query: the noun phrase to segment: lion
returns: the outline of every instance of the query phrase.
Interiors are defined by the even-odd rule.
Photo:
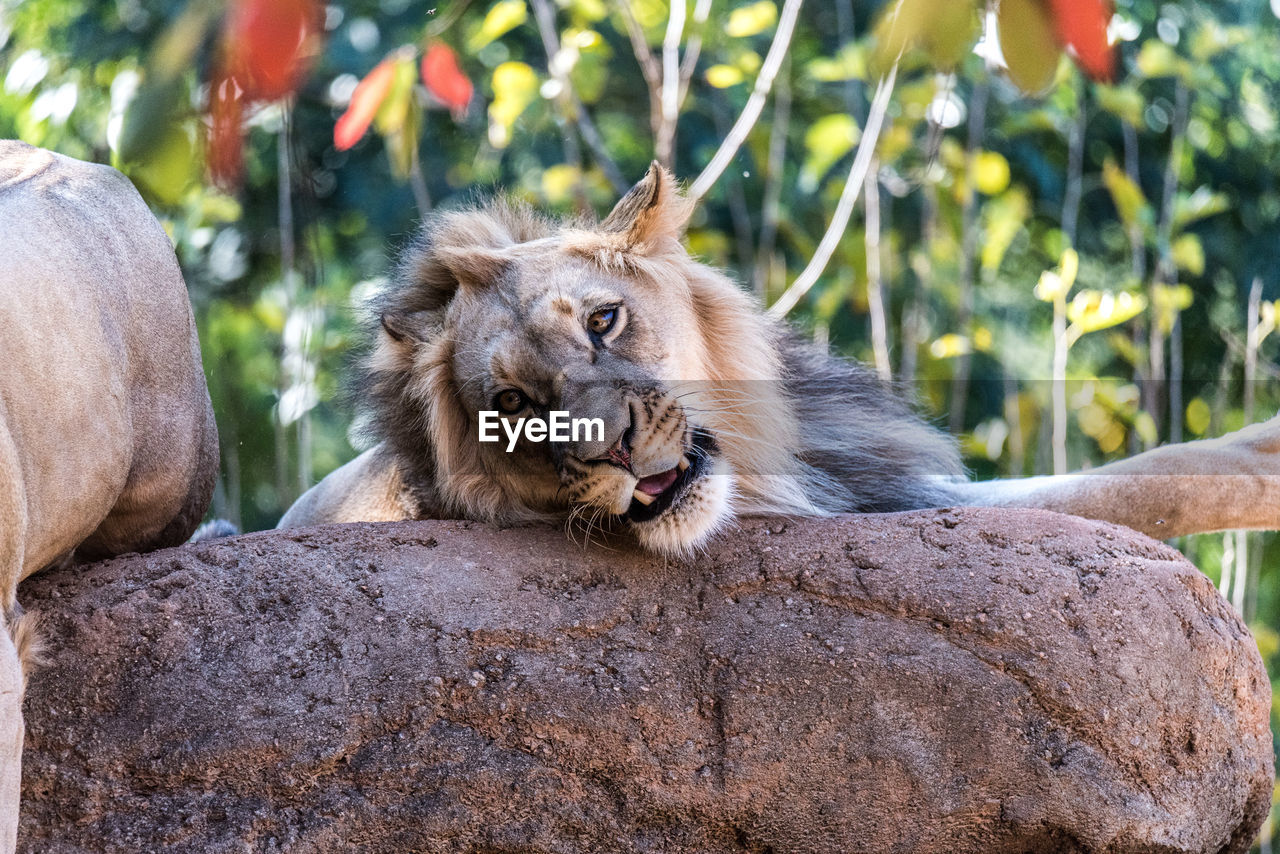
[[[186,288],[169,239],[128,180],[110,167],[88,164],[14,141],[0,141],[0,329],[0,588],[6,632],[0,632],[0,851],[14,851],[23,731],[20,705],[25,670],[32,656],[32,632],[17,603],[17,584],[33,573],[50,566],[181,544],[192,534],[209,504],[218,468],[218,440]]]
[[[655,163],[603,221],[558,223],[504,201],[435,215],[406,249],[391,282],[371,303],[374,340],[356,385],[374,446],[312,487],[286,512],[279,527],[358,521],[453,518],[506,522],[553,517],[631,533],[640,546],[669,557],[688,554],[739,516],[888,512],[966,504],[1038,507],[1122,524],[1161,538],[1211,530],[1280,527],[1280,420],[1261,424],[1220,439],[1167,446],[1078,475],[970,483],[953,440],[921,419],[908,401],[866,369],[818,350],[782,323],[769,319],[739,286],[687,254],[680,241],[693,207],[670,174]],[[536,441],[514,429],[512,443],[480,441],[485,419],[499,418],[511,428],[558,411],[598,421],[603,430],[558,442]]]

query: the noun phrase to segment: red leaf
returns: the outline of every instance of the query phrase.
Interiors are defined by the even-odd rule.
[[[243,131],[242,114],[244,95],[236,80],[223,69],[219,69],[215,74],[210,87],[210,121],[207,143],[207,163],[210,176],[215,184],[227,190],[233,190],[239,186],[243,173]]]
[[[1115,76],[1115,53],[1108,41],[1107,28],[1112,15],[1111,0],[1047,0],[1056,34],[1060,43],[1073,49],[1077,64],[1092,78],[1110,82]]]
[[[292,94],[304,78],[318,52],[319,35],[323,28],[323,9],[318,0],[232,0],[223,36],[229,69],[245,89],[246,97],[251,100],[273,100]]]
[[[473,97],[473,85],[467,76],[460,69],[456,55],[451,48],[440,42],[434,42],[428,46],[421,62],[421,73],[423,82],[429,92],[447,106],[456,114],[464,112]]]
[[[362,138],[390,90],[395,79],[395,68],[393,59],[384,59],[356,86],[348,108],[336,123],[334,131],[334,146],[340,151],[348,150]]]

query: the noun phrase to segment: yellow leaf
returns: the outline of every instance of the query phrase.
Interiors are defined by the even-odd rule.
[[[981,193],[988,196],[994,196],[1004,191],[1008,186],[1010,179],[1010,169],[1007,160],[998,152],[983,151],[977,153],[973,159],[971,171],[971,180],[975,188]]]
[[[468,49],[472,52],[476,52],[509,31],[522,24],[527,20],[527,8],[524,0],[499,0],[488,11],[479,29],[468,41]]]
[[[417,71],[413,58],[400,58],[395,64],[391,87],[379,107],[374,120],[375,129],[384,136],[398,131],[403,127],[408,116],[413,94],[413,89],[417,76]]]
[[[800,188],[811,193],[833,165],[848,153],[859,140],[861,132],[855,120],[846,113],[834,113],[822,117],[813,122],[805,132],[804,141],[807,154],[800,176]]]
[[[1185,424],[1191,433],[1198,436],[1203,436],[1210,426],[1212,412],[1208,403],[1199,397],[1195,397],[1187,404],[1185,416]]]
[[[1149,207],[1140,187],[1109,157],[1103,164],[1103,181],[1110,193],[1122,222],[1127,226],[1132,226],[1145,220],[1149,212]]]
[[[822,82],[836,82],[854,79],[863,80],[867,79],[867,69],[866,50],[860,42],[850,42],[840,49],[835,58],[817,58],[808,63],[808,74],[815,80]]]
[[[1053,82],[1058,65],[1060,49],[1054,35],[1052,23],[1043,4],[1034,0],[1001,0],[997,12],[997,27],[1000,46],[1006,61],[1010,79],[1025,92],[1036,94],[1046,91]]]
[[[1075,249],[1068,247],[1064,251],[1060,260],[1060,275],[1068,291],[1074,283],[1078,274],[1079,262],[1078,254]]]
[[[1193,293],[1190,287],[1184,284],[1172,285],[1157,284],[1152,286],[1152,308],[1158,328],[1166,334],[1172,331],[1173,326],[1179,313],[1189,307],[1193,301]]]
[[[1195,234],[1185,234],[1173,241],[1171,248],[1171,255],[1177,267],[1195,276],[1203,275],[1205,267],[1205,253],[1202,243]]]
[[[1067,316],[1071,323],[1076,336],[1117,325],[1125,322],[1143,311],[1147,305],[1145,296],[1124,292],[1116,293],[1093,290],[1085,290],[1076,294],[1067,307]]]
[[[1156,425],[1154,420],[1150,413],[1144,410],[1137,413],[1134,418],[1133,425],[1134,430],[1138,433],[1143,442],[1149,445],[1155,444],[1158,440]]]
[[[734,9],[731,13],[725,27],[726,34],[731,37],[738,38],[753,36],[773,27],[777,20],[777,7],[771,0],[760,0],[752,4]],[[685,0],[673,0],[678,3]]]
[[[976,3],[971,0],[896,0],[886,5],[875,27],[875,65],[885,70],[907,51],[915,47],[925,52],[932,64],[941,69],[951,69],[969,54],[977,38],[980,23]]]
[[[530,66],[521,62],[509,61],[501,64],[494,70],[492,81],[494,97],[488,108],[490,121],[489,142],[496,148],[504,148],[510,141],[511,129],[517,119],[535,98],[538,90],[537,76]]]
[[[1144,103],[1142,96],[1138,90],[1130,86],[1110,85],[1099,83],[1094,83],[1093,90],[1096,94],[1099,103],[1103,108],[1125,120],[1136,127],[1141,125],[1143,117]]]
[[[1007,250],[1023,227],[1030,214],[1029,200],[1024,190],[1015,187],[993,199],[983,206],[982,214],[985,224],[986,239],[981,249],[981,261],[983,269],[988,274],[997,270]]]
[[[542,193],[548,203],[553,205],[565,203],[570,199],[575,185],[581,176],[578,167],[566,164],[557,164],[544,169],[541,176]]]
[[[723,89],[742,83],[744,79],[743,73],[737,68],[729,65],[717,64],[708,68],[705,75],[708,83],[713,87]]]
[[[947,333],[932,342],[930,346],[930,352],[933,357],[939,359],[950,358],[971,353],[973,349],[970,341],[967,337],[953,333]]]

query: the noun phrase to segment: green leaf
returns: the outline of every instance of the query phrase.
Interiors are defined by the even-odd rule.
[[[195,135],[188,122],[178,122],[162,127],[157,137],[151,141],[146,156],[128,163],[121,160],[121,168],[138,186],[146,198],[170,205],[178,203],[200,178],[200,159],[197,155]]]
[[[981,262],[984,272],[989,275],[997,270],[1014,239],[1023,229],[1030,214],[1030,203],[1025,189],[1016,187],[985,203],[982,209],[986,237],[981,250]]]
[[[524,0],[499,0],[488,11],[479,29],[467,42],[468,49],[474,53],[527,20],[527,7]]]
[[[742,38],[752,36],[772,28],[776,23],[778,14],[776,5],[770,0],[759,0],[752,4],[734,9],[730,14],[725,27],[725,33],[732,38]],[[674,2],[684,2],[684,0],[674,0]]]
[[[807,156],[800,175],[800,189],[805,192],[812,192],[833,165],[850,151],[860,138],[861,132],[855,120],[847,113],[834,113],[819,118],[805,132],[804,141]]]
[[[158,80],[149,79],[140,86],[125,110],[117,150],[121,163],[143,162],[169,142],[171,129],[178,125],[187,113],[187,88],[182,77],[165,77]]]

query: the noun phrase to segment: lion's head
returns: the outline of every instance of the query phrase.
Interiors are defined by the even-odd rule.
[[[649,549],[673,554],[695,548],[729,517],[735,502],[746,501],[753,510],[812,511],[794,476],[795,417],[780,390],[779,333],[731,281],[689,257],[678,242],[692,207],[668,173],[655,165],[600,224],[554,224],[506,203],[440,215],[424,229],[423,238],[406,253],[395,281],[375,306],[382,325],[366,371],[376,429],[445,510],[470,518],[517,519],[567,513],[593,524],[625,526]],[[508,424],[555,410],[603,423],[604,433],[556,443],[519,440],[509,452],[507,441],[479,442],[480,413],[495,410]]]

